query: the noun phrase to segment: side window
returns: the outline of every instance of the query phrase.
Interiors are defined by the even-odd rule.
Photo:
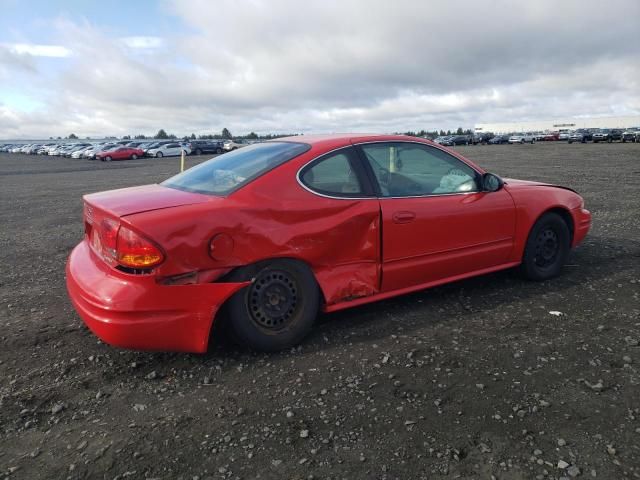
[[[431,146],[414,143],[385,143],[367,144],[360,146],[377,179],[383,196],[388,197],[399,197],[461,193],[478,191],[476,180],[476,172],[466,164],[449,154]]]
[[[322,194],[344,197],[363,196],[363,189],[357,174],[353,167],[357,159],[352,148],[338,151],[327,155],[303,170],[300,177],[303,184],[312,190]]]

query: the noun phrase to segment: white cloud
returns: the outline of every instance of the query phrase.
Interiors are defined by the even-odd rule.
[[[45,57],[64,58],[72,55],[72,51],[64,46],[58,45],[46,45],[23,43],[13,43],[11,44],[4,44],[3,46],[13,53],[23,55],[29,55],[37,57]]]
[[[160,48],[165,44],[162,38],[154,36],[131,36],[129,37],[125,37],[120,39],[121,43],[125,46],[132,49],[155,49]]]

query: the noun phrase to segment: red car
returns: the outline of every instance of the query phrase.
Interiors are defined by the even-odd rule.
[[[289,347],[301,341],[309,331],[319,310],[331,312],[490,272],[519,266],[526,278],[543,281],[559,274],[571,248],[580,244],[590,228],[591,216],[579,194],[569,188],[534,182],[499,178],[452,151],[426,140],[409,136],[353,135],[291,137],[252,145],[211,159],[159,184],[96,193],[84,196],[85,237],[70,255],[67,266],[67,287],[72,303],[89,328],[105,342],[126,348],[199,352],[206,351],[213,322],[223,321],[236,340],[257,350],[270,351]]]
[[[144,157],[144,151],[140,149],[136,148],[126,147],[119,147],[109,150],[100,152],[96,155],[96,159],[104,161],[121,160],[132,159],[134,160],[140,157]]]

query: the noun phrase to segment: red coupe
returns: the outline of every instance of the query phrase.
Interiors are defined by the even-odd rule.
[[[104,161],[121,160],[132,159],[134,160],[141,157],[144,157],[144,151],[140,149],[136,148],[126,147],[119,147],[109,150],[100,152],[96,155],[96,159]]]
[[[297,344],[309,332],[319,311],[331,312],[486,273],[518,266],[526,278],[543,281],[559,274],[571,249],[581,242],[591,226],[591,216],[579,194],[569,188],[535,182],[499,178],[454,152],[424,139],[402,136],[353,134],[293,137],[255,144],[209,160],[159,184],[90,194],[84,197],[85,237],[70,255],[67,266],[67,286],[72,303],[89,328],[105,342],[126,348],[199,352],[206,351],[213,322],[223,321],[235,339],[252,348],[270,352]]]

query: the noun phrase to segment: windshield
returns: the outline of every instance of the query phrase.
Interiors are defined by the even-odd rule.
[[[312,148],[307,144],[288,142],[268,142],[251,145],[213,158],[169,179],[162,183],[164,186],[192,192],[217,195],[225,195],[229,194],[263,174],[305,152]]]

